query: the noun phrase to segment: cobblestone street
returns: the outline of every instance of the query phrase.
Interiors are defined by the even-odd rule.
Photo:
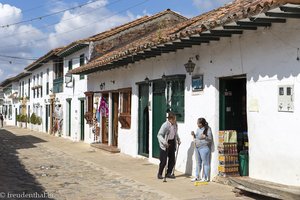
[[[230,199],[235,198],[232,188],[215,183],[210,183],[206,186],[195,187],[189,181],[188,177],[181,175],[175,180],[168,180],[168,183],[163,183],[155,178],[157,166],[153,165],[142,159],[133,158],[120,154],[112,154],[91,148],[88,144],[72,142],[66,139],[54,137],[49,135],[28,130],[10,127],[6,130],[0,128],[0,197],[7,199],[21,199],[16,194],[49,194],[48,199],[73,199],[152,199]],[[237,199],[250,199],[245,197],[241,197]]]

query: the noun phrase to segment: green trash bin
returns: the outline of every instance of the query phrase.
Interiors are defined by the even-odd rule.
[[[240,176],[248,176],[248,168],[249,164],[248,162],[249,158],[248,156],[248,152],[244,151],[240,151],[239,156],[239,170]]]

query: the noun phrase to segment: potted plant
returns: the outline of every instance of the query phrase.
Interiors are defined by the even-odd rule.
[[[20,117],[21,115],[20,114],[16,116],[16,120],[19,128],[20,126],[21,128],[21,124]]]
[[[31,125],[31,129],[33,130],[37,129],[35,128],[36,124],[35,126],[36,122],[36,117],[35,113],[32,113],[30,117]]]
[[[30,124],[31,122],[31,118],[29,117],[27,117],[27,123]]]
[[[22,125],[23,128],[26,128],[27,116],[28,115],[20,115],[20,121]]]
[[[42,118],[41,117],[37,117],[36,120],[36,122],[38,126],[38,131],[42,131],[42,124],[41,126],[42,122]]]

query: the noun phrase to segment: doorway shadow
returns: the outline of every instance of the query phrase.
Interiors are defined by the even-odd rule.
[[[4,129],[0,129],[0,189],[1,195],[5,195],[9,199],[7,195],[12,194],[20,195],[24,194],[39,195],[37,199],[52,199],[47,197],[43,198],[47,194],[45,189],[36,179],[32,174],[30,174],[20,159],[19,160],[17,149],[23,149],[36,148],[35,143],[47,142],[36,137],[29,135],[22,136],[18,136]]]

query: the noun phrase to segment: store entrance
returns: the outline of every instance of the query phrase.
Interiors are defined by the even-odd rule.
[[[248,147],[247,124],[246,99],[246,78],[245,74],[240,76],[236,76],[221,78],[220,81],[220,117],[219,121],[220,133],[219,138],[223,137],[222,141],[219,140],[220,145],[224,141],[223,147],[224,152],[221,153],[224,154],[224,159],[229,159],[223,163],[229,162],[230,164],[225,165],[223,169],[225,174],[225,171],[235,171],[237,166],[239,167],[238,173],[243,176],[248,176]],[[230,168],[231,164],[235,164],[233,168]],[[227,154],[237,154],[235,155],[225,155]]]

